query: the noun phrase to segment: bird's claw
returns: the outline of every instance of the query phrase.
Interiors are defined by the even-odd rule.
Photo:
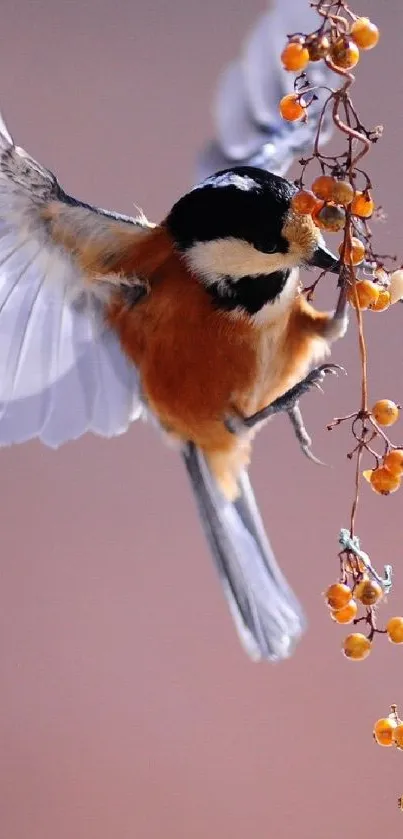
[[[294,387],[301,389],[301,395],[306,392],[312,387],[315,387],[323,393],[323,389],[321,386],[325,379],[326,374],[336,375],[340,372],[346,373],[345,369],[339,365],[335,364],[324,364],[319,367],[314,369],[308,373],[304,380]]]
[[[324,466],[326,465],[313,454],[311,450],[311,446],[312,442],[306,429],[298,403],[297,403],[288,411],[288,415],[292,424],[295,434],[300,445],[301,450],[306,457],[316,464]]]

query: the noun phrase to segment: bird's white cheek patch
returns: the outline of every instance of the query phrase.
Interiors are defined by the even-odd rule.
[[[249,275],[268,274],[297,266],[297,260],[295,254],[283,254],[279,253],[267,254],[257,250],[248,242],[233,238],[226,238],[212,241],[197,243],[190,248],[186,255],[187,264],[196,275],[202,277],[208,283],[216,283],[218,276],[229,276],[235,280]]]

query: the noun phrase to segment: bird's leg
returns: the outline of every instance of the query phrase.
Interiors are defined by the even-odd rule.
[[[267,406],[249,417],[233,416],[225,420],[225,425],[230,432],[236,434],[253,428],[263,421],[279,413],[287,413],[291,421],[302,450],[310,459],[317,460],[310,451],[311,441],[306,431],[298,403],[300,398],[314,387],[320,390],[327,373],[335,375],[343,368],[335,364],[324,364],[319,367],[313,369],[306,377]]]
[[[323,337],[330,342],[332,342],[344,336],[347,330],[348,324],[348,303],[347,292],[348,290],[347,277],[343,275],[340,281],[341,283],[337,302],[335,310],[324,325],[322,336]]]
[[[250,429],[259,423],[279,413],[289,413],[293,411],[299,400],[303,395],[315,387],[322,391],[321,385],[328,373],[335,375],[340,371],[345,369],[335,364],[324,364],[319,367],[315,368],[301,381],[287,391],[267,406],[248,417],[239,418],[235,418],[235,424],[240,423],[240,428],[242,427]]]

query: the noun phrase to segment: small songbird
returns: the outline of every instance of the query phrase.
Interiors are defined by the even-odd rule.
[[[209,177],[178,200],[160,224],[151,224],[142,213],[136,219],[111,213],[72,198],[63,191],[54,175],[15,145],[3,122],[0,129],[0,446],[36,438],[53,448],[88,431],[108,437],[125,432],[132,421],[141,416],[153,419],[181,451],[195,493],[204,529],[241,639],[251,657],[278,660],[290,655],[304,627],[304,614],[277,565],[261,521],[247,475],[253,436],[275,412],[288,412],[304,451],[310,452],[298,406],[300,396],[337,368],[329,364],[313,367],[328,356],[331,343],[345,333],[347,322],[344,290],[333,314],[316,311],[302,293],[297,267],[307,265],[338,271],[337,260],[328,250],[311,216],[294,213],[290,202],[297,188],[288,180],[255,167],[235,167]]]

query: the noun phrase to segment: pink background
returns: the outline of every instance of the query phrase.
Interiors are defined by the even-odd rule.
[[[347,366],[349,378],[326,382],[326,397],[314,394],[304,402],[306,418],[315,439],[315,451],[334,468],[318,469],[300,455],[285,420],[278,419],[257,440],[252,474],[264,517],[283,565],[309,615],[310,629],[293,660],[280,666],[252,665],[240,649],[201,533],[180,459],[162,445],[153,430],[139,425],[114,442],[88,437],[55,453],[36,443],[1,452],[1,496],[0,821],[6,839],[195,839],[261,837],[308,839],[397,836],[403,825],[395,800],[403,791],[403,755],[373,746],[372,724],[394,700],[403,706],[403,652],[379,636],[371,657],[360,665],[345,661],[339,650],[345,632],[331,623],[320,594],[337,575],[337,530],[348,522],[354,471],[344,456],[350,441],[346,431],[324,432],[327,420],[357,407],[359,385],[355,326],[335,351],[333,359]],[[192,180],[195,153],[211,133],[209,106],[218,71],[238,50],[242,36],[264,6],[261,2],[171,0],[170,4],[91,0],[54,3],[49,0],[2,0],[1,107],[18,142],[56,171],[67,190],[84,199],[129,213],[136,201],[157,221]],[[386,124],[385,139],[373,150],[368,165],[377,185],[376,198],[390,212],[390,221],[378,227],[380,250],[402,252],[402,114],[401,49],[403,10],[400,0],[370,1],[358,8],[381,24],[382,42],[359,66],[356,100],[366,125]],[[375,563],[394,562],[396,572],[395,590],[381,617],[403,613],[401,493],[383,500],[364,487],[357,529]],[[389,314],[367,316],[372,398],[389,397],[402,401],[402,308],[396,306]]]

